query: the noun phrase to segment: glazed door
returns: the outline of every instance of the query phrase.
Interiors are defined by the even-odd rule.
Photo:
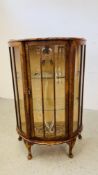
[[[31,103],[30,102],[31,116],[31,123],[32,137],[48,139],[66,138],[68,135],[68,69],[67,44],[62,42],[57,44],[57,40],[56,43],[48,42],[38,42],[37,44],[31,43],[26,44],[26,49],[27,59],[28,69],[29,85],[31,93],[30,99]]]

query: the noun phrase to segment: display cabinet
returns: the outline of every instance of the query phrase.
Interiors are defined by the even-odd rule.
[[[32,144],[45,144],[49,145],[54,144],[67,143],[69,146],[69,157],[73,157],[72,150],[76,140],[77,136],[81,139],[82,124],[83,102],[84,75],[85,63],[86,42],[85,39],[79,38],[36,38],[38,39],[15,40],[9,41],[9,49],[12,75],[15,105],[17,126],[17,131],[19,135],[19,140],[23,140],[25,144],[28,149],[28,159],[32,159],[31,149]]]

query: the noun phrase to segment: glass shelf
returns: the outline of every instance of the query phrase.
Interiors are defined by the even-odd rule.
[[[53,74],[49,73],[51,74],[47,73],[43,73],[42,76],[43,79],[54,79],[54,78]],[[33,73],[31,76],[32,79],[41,79],[41,74],[39,73]],[[63,79],[64,78],[65,80],[66,76],[64,75],[58,75],[56,72],[55,75],[55,79]],[[75,73],[75,78],[77,78],[79,76],[80,72],[81,71],[79,71]],[[19,72],[17,72],[17,79],[21,79],[21,76]]]
[[[54,79],[54,78],[53,74],[49,73],[43,73],[42,78],[45,79]],[[39,73],[33,73],[31,76],[32,79],[41,79],[41,74]],[[63,79],[64,78],[65,79],[66,78],[65,75],[58,75],[56,72],[55,75],[55,79]],[[17,79],[21,79],[21,76],[19,72],[17,72]]]
[[[64,108],[60,108],[62,109],[56,109],[56,111],[62,111],[66,109]],[[54,109],[44,109],[44,111],[54,111]],[[42,111],[42,109],[34,109],[34,111]]]
[[[42,78],[45,79],[53,79],[54,78],[53,73],[49,73],[46,72],[42,73]],[[39,73],[33,73],[32,75],[32,79],[41,79],[41,74]],[[55,73],[55,78],[60,79],[61,78],[65,78],[65,75],[61,75],[61,72],[59,76],[59,72],[58,74],[56,73]]]

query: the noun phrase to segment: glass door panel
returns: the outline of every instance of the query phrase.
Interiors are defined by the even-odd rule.
[[[64,137],[65,135],[65,84],[65,47],[62,45],[49,45],[47,46],[29,46],[30,72],[31,76],[32,92],[33,111],[34,123],[35,137],[39,137],[52,138],[57,136],[58,137]]]

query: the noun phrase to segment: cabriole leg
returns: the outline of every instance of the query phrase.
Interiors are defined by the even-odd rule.
[[[31,145],[28,145],[28,160],[31,160],[32,158],[31,149]]]
[[[73,155],[72,150],[76,141],[76,138],[75,138],[71,140],[67,143],[69,146],[69,157],[72,158],[73,158]]]
[[[24,141],[25,144],[28,150],[28,157],[27,155],[28,160],[31,160],[32,158],[31,147],[32,145],[26,141]]]

